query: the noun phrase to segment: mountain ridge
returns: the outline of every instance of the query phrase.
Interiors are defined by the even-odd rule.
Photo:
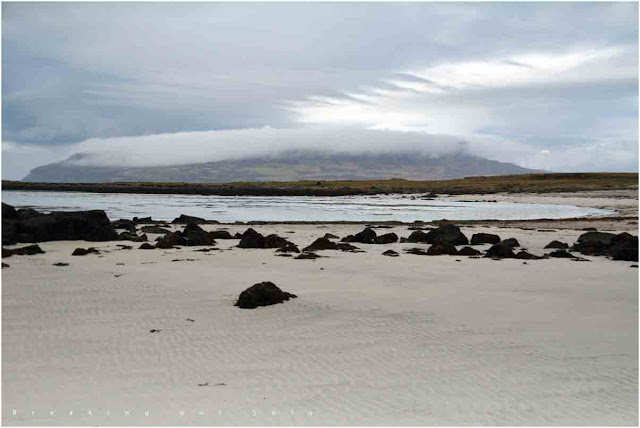
[[[342,153],[314,151],[290,151],[276,155],[182,165],[144,166],[94,166],[81,164],[91,162],[91,156],[83,153],[75,154],[66,160],[34,168],[22,181],[31,182],[99,183],[118,182],[175,182],[198,183],[226,183],[244,181],[350,180],[375,180],[395,178],[414,180],[453,179],[476,175],[494,175],[525,174],[537,171],[460,152],[436,156],[413,152],[385,153]]]

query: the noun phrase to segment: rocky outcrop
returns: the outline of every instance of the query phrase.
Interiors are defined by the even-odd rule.
[[[470,245],[492,244],[493,245],[498,244],[501,240],[499,236],[494,234],[482,233],[477,233],[472,235]]]
[[[307,252],[323,250],[337,250],[351,252],[358,251],[359,249],[351,244],[342,242],[338,243],[333,242],[326,238],[322,237],[317,239],[310,245],[304,248],[303,251]]]
[[[560,241],[556,240],[554,240],[552,241],[543,248],[548,249],[568,249],[569,247],[569,245]]]
[[[585,255],[602,256],[609,256],[615,260],[638,261],[638,237],[625,232],[615,235],[611,233],[590,231],[581,235],[572,247],[573,250]]]
[[[185,224],[192,223],[199,224],[204,223],[207,221],[205,219],[197,217],[182,214],[177,218],[175,218],[172,222],[172,223],[177,224]]]
[[[6,258],[15,255],[28,255],[43,254],[46,252],[37,245],[36,244],[18,248],[12,249],[8,249],[2,248],[2,258]]]
[[[477,256],[481,255],[481,252],[471,247],[467,246],[460,249],[457,253],[457,255],[462,256]]]
[[[245,290],[240,294],[235,306],[244,309],[254,309],[261,306],[266,306],[281,303],[292,298],[298,298],[295,294],[288,293],[283,291],[273,283],[268,281],[253,285],[253,286]]]
[[[20,242],[29,243],[63,240],[107,241],[117,239],[117,234],[104,211],[98,210],[71,212],[53,212],[49,214],[43,214],[31,209],[17,210],[13,217],[11,207],[7,205],[3,210],[9,214],[7,218],[3,217],[2,223],[3,227],[2,238],[5,245],[15,244]]]
[[[509,238],[500,242],[501,245],[506,246],[510,248],[513,248],[520,247],[520,245],[516,238]]]

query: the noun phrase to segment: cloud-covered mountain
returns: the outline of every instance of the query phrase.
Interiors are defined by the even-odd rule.
[[[222,183],[243,181],[351,180],[372,180],[399,178],[421,180],[462,178],[466,176],[515,174],[526,173],[533,171],[511,164],[494,161],[461,152],[437,155],[428,155],[414,151],[399,153],[357,153],[296,150],[284,152],[273,156],[264,156],[204,163],[139,167],[125,166],[91,166],[91,154],[76,154],[64,161],[34,168],[24,181],[43,182],[166,182],[197,182]]]

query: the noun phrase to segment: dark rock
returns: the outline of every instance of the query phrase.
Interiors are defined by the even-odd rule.
[[[399,242],[402,243],[406,243],[408,242],[408,238],[406,237],[401,237]]]
[[[429,247],[426,254],[432,256],[437,255],[457,255],[458,253],[456,247],[450,243],[446,241],[438,241]]]
[[[243,235],[239,233],[236,233],[233,237],[233,239],[242,239]]]
[[[143,242],[147,241],[147,236],[145,235],[139,236],[134,233],[124,232],[122,232],[122,233],[118,235],[117,240],[124,240],[136,242]]]
[[[129,231],[130,233],[135,234],[136,232],[136,225],[133,221],[125,219],[122,219],[112,222],[112,226],[116,229],[124,229]]]
[[[296,295],[283,291],[271,282],[263,282],[254,285],[241,293],[235,305],[244,309],[253,309],[262,306],[266,306],[284,302],[297,297]]]
[[[264,236],[253,229],[249,228],[243,233],[238,247],[243,248],[265,248]]]
[[[572,247],[573,250],[585,255],[591,255],[595,256],[608,255],[610,249],[612,245],[611,240],[615,235],[611,233],[591,231],[579,236],[577,242]]]
[[[69,263],[57,262],[58,263],[54,263],[53,266],[61,266],[59,267],[69,266]]]
[[[445,224],[435,229],[431,230],[426,234],[426,238],[425,242],[431,244],[435,244],[437,239],[444,243],[448,243],[454,245],[468,245],[469,242],[466,236],[461,232],[459,227],[451,224]]]
[[[141,249],[153,249],[157,248],[155,246],[145,242],[138,248]]]
[[[300,253],[300,251],[298,247],[294,244],[290,242],[288,242],[283,246],[281,247],[276,250],[276,253]]]
[[[148,233],[165,235],[171,233],[171,230],[166,229],[158,226],[144,226],[141,228],[141,232]]]
[[[544,257],[537,256],[527,252],[528,251],[522,250],[521,251],[514,255],[516,259],[529,260],[536,260],[541,259]]]
[[[180,232],[175,232],[168,234],[163,237],[158,239],[156,244],[156,248],[167,249],[172,248],[177,245],[188,245],[188,241],[187,238],[183,237]]]
[[[545,254],[544,258],[563,258],[570,259],[578,261],[587,261],[589,260],[579,257],[578,257],[568,252],[567,250],[563,249],[559,249],[547,254]]]
[[[593,227],[585,227],[587,228],[583,228],[582,231],[589,231],[596,232],[597,230],[597,228]]]
[[[427,241],[427,233],[426,233],[421,230],[417,230],[413,232],[412,232],[407,239],[406,242],[411,243],[426,243]]]
[[[133,222],[138,223],[152,223],[154,222],[151,217],[145,217],[141,218],[137,217],[133,217]]]
[[[206,220],[202,218],[191,216],[186,215],[182,214],[177,218],[172,221],[172,223],[193,223],[198,224],[207,222],[206,221]]]
[[[92,247],[86,249],[82,248],[77,248],[73,251],[72,256],[82,256],[93,253],[98,254],[99,254],[99,251]]]
[[[634,261],[638,261],[638,237],[637,237],[625,232],[611,237],[611,248],[609,253],[613,260]]]
[[[428,255],[426,251],[424,249],[420,248],[411,248],[407,249],[404,249],[405,253],[417,255]]]
[[[45,252],[38,245],[34,244],[35,245],[31,245],[19,248],[13,249],[8,249],[2,248],[2,258],[10,257],[14,255],[27,255],[44,254]]]
[[[569,245],[565,243],[555,240],[552,241],[543,248],[548,249],[568,249],[569,247]]]
[[[486,251],[486,257],[497,258],[515,258],[515,254],[510,246],[506,245],[505,246],[502,242],[494,245]]]
[[[509,239],[502,240],[500,243],[500,244],[511,248],[515,248],[520,246],[519,242],[514,238],[507,238]]]
[[[295,246],[295,245],[286,239],[275,234],[269,234],[264,239],[264,248],[281,248]]]
[[[216,231],[210,232],[211,237],[214,239],[224,239],[222,240],[230,239],[234,239],[234,238],[228,231],[224,230],[218,230]]]
[[[335,235],[330,233],[326,233],[324,236],[324,238],[329,239],[339,239],[339,237]]]
[[[3,228],[9,227],[3,231],[3,241],[35,242],[66,240],[107,241],[117,239],[117,234],[114,229],[104,211],[100,210],[69,212],[53,212],[49,214],[38,213],[33,210],[18,210],[18,219],[3,221]]]
[[[465,247],[464,247],[458,251],[457,255],[464,256],[476,256],[481,254],[481,252],[471,247],[467,246]]]
[[[304,252],[301,254],[294,258],[297,259],[301,260],[305,259],[315,259],[323,257],[319,255],[311,252]]]
[[[31,208],[25,208],[23,209],[17,209],[16,214],[17,218],[21,220],[28,219],[45,216],[48,215]]]
[[[182,236],[187,239],[187,243],[182,245],[192,246],[211,245],[215,244],[215,241],[210,233],[204,230],[194,223],[188,223],[182,233]]]
[[[388,250],[384,252],[383,251],[382,255],[392,257],[398,257],[399,255],[400,254],[393,250]]]
[[[374,244],[377,237],[376,232],[372,229],[367,227],[362,231],[356,234],[351,237],[351,235],[341,240],[343,242],[355,242],[369,244]]]
[[[2,263],[2,268],[6,268],[10,267],[10,265],[6,263]]]
[[[17,218],[17,213],[15,208],[14,207],[3,202],[2,205],[2,219],[12,219]]]
[[[398,237],[397,234],[393,233],[388,233],[379,236],[375,238],[375,243],[378,244],[385,244],[394,243],[398,241]]]
[[[500,238],[498,235],[485,233],[477,233],[472,235],[470,245],[490,244],[494,245],[500,243]]]
[[[326,238],[322,237],[315,240],[312,244],[302,250],[306,252],[322,250],[332,250],[349,251],[351,252],[360,250],[359,248],[344,242],[337,243],[333,242]]]

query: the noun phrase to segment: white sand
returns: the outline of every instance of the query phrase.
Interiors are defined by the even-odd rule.
[[[3,424],[14,425],[321,425],[336,424],[359,425],[638,425],[638,270],[625,263],[589,256],[590,263],[556,259],[535,261],[475,259],[453,256],[432,257],[403,254],[402,248],[427,246],[414,244],[362,245],[366,253],[319,252],[329,258],[300,260],[274,256],[274,250],[230,248],[239,241],[217,241],[224,251],[194,252],[192,247],[178,250],[118,250],[114,243],[58,242],[40,244],[47,254],[2,259],[11,266],[2,270]],[[265,279],[300,297],[283,304],[244,311],[232,306],[241,290]],[[531,252],[542,255],[542,247],[554,238],[573,243],[581,231],[563,230],[552,233],[468,226],[462,230],[469,238],[474,231],[495,232],[504,238],[515,237]],[[273,225],[253,227],[263,233],[276,232],[303,247],[328,231],[341,236],[361,230],[362,226]],[[98,256],[71,257],[74,248],[91,246],[111,251]],[[380,255],[389,247],[402,253],[397,259]],[[408,237],[406,226],[390,230]],[[68,267],[52,267],[53,262],[70,262]],[[232,234],[247,226],[228,226]],[[175,258],[197,260],[171,262]]]

